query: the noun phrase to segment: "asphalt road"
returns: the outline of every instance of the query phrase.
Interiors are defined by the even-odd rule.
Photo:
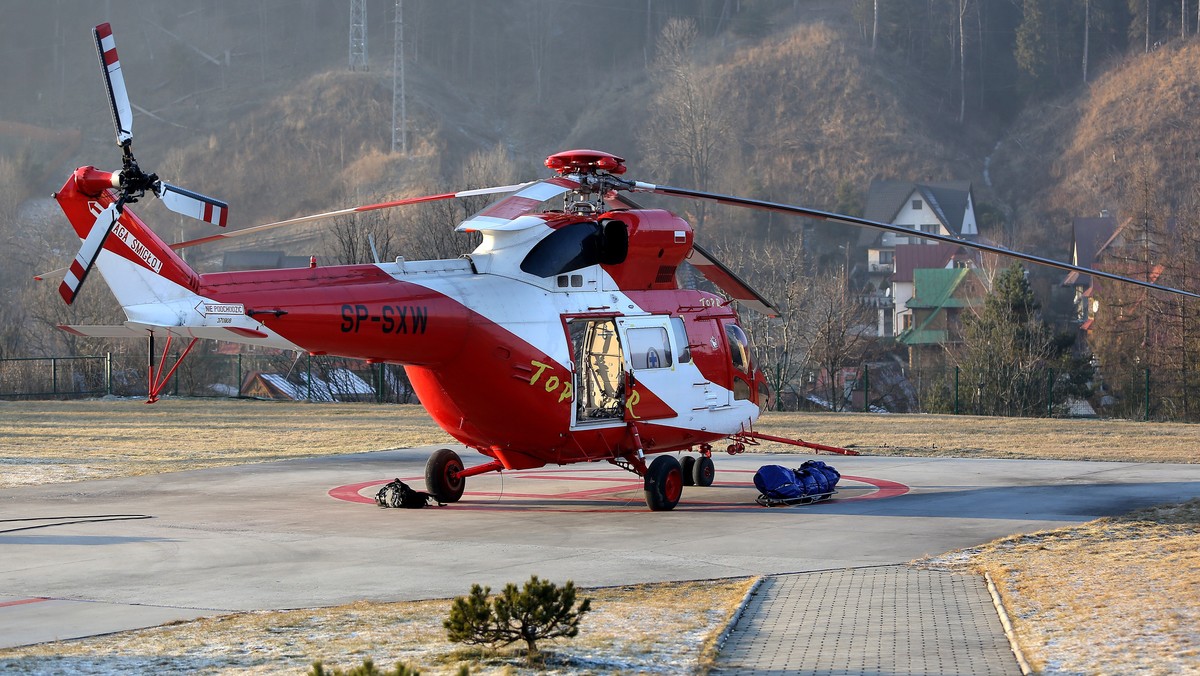
[[[1200,465],[822,456],[844,474],[839,494],[832,501],[804,507],[764,508],[754,504],[753,471],[763,464],[799,465],[804,456],[717,456],[717,483],[710,488],[687,487],[680,505],[672,512],[648,512],[638,477],[603,463],[472,477],[461,503],[421,510],[379,509],[370,499],[381,484],[397,476],[422,489],[424,464],[431,447],[128,478],[0,490],[0,647],[98,634],[230,611],[325,606],[365,599],[380,601],[453,597],[477,582],[496,588],[534,575],[587,587],[642,582],[825,570],[906,562],[1015,533],[1058,527],[1147,505],[1200,497]],[[468,466],[480,457],[464,451]]]

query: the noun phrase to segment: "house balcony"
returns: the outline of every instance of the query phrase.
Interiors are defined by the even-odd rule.
[[[869,270],[872,273],[879,273],[890,274],[894,272],[894,263],[870,263]]]
[[[859,300],[863,306],[873,309],[890,309],[894,307],[894,302],[893,297],[876,294],[860,295]]]

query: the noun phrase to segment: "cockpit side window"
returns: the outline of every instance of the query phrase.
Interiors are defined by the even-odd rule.
[[[750,373],[752,365],[749,339],[739,325],[731,323],[724,325],[730,349],[731,359],[734,367],[741,372]]]

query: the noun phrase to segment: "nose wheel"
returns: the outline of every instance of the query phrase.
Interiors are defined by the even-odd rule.
[[[684,486],[695,486],[706,487],[711,486],[715,478],[715,465],[711,458],[707,456],[694,457],[688,455],[681,457],[681,469]]]

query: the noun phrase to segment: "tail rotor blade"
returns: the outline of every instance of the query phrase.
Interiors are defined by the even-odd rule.
[[[160,182],[155,188],[155,192],[167,208],[182,215],[223,227],[227,226],[228,204],[219,200],[166,183]]]
[[[93,31],[116,132],[118,146],[124,146],[131,142],[133,137],[132,127],[133,114],[116,49],[111,27],[109,23],[104,23],[95,27]]]
[[[59,293],[68,305],[72,304],[77,294],[98,256],[108,235],[120,214],[118,204],[114,202],[100,213],[84,241],[79,252],[67,270],[66,275],[59,288]]]

